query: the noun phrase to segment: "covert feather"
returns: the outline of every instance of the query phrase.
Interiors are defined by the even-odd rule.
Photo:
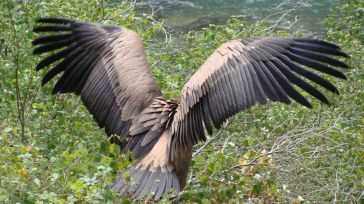
[[[121,137],[112,137],[112,141],[120,146],[123,151],[131,151],[136,163],[127,169],[130,173],[126,179],[121,172],[112,188],[116,194],[140,200],[145,199],[157,200],[169,193],[176,195],[184,188],[192,156],[193,146],[206,139],[206,134],[210,134],[230,117],[259,103],[266,104],[270,101],[289,104],[293,100],[311,109],[311,104],[300,92],[304,91],[324,103],[329,104],[328,98],[311,83],[319,85],[331,92],[338,94],[338,90],[333,84],[317,73],[319,72],[346,80],[345,74],[335,68],[349,68],[336,57],[348,57],[338,46],[321,40],[302,38],[256,37],[226,42],[213,52],[183,87],[180,99],[166,100],[156,83],[147,62],[145,52],[141,38],[133,31],[113,25],[105,25],[60,18],[41,18],[36,21],[37,25],[33,31],[37,33],[45,34],[33,41],[34,54],[52,53],[37,64],[36,70],[49,68],[42,81],[43,86],[59,74],[60,77],[53,89],[53,93],[73,93],[80,96],[84,104],[100,126],[109,136],[116,135]],[[297,86],[301,91],[296,91]]]

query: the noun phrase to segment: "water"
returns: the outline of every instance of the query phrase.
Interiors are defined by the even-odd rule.
[[[216,24],[220,24],[224,23],[232,16],[244,16],[244,18],[250,22],[254,22],[263,19],[272,14],[281,11],[286,11],[293,8],[301,1],[301,6],[284,17],[279,25],[280,28],[288,29],[289,28],[297,30],[298,28],[320,33],[324,31],[323,20],[331,11],[334,6],[339,4],[340,0],[308,0],[304,1],[298,0],[293,0],[289,1],[285,0],[149,0],[143,2],[150,6],[145,6],[144,9],[147,9],[151,7],[156,11],[156,15],[164,19],[164,25],[170,28],[184,30],[197,29],[206,26],[211,23]],[[276,20],[280,18],[282,14],[277,14],[267,19],[273,24]],[[291,26],[297,17],[298,22]]]

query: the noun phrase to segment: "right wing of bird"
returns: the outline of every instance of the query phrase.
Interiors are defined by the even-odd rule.
[[[130,132],[130,128],[137,117],[145,109],[152,104],[155,98],[162,95],[155,82],[146,60],[145,50],[139,35],[130,30],[112,25],[103,25],[67,19],[51,18],[42,18],[37,20],[37,25],[33,31],[37,33],[49,33],[34,40],[33,45],[39,46],[34,49],[34,54],[38,54],[52,52],[37,65],[37,71],[51,65],[56,64],[46,74],[43,79],[42,85],[48,82],[57,75],[61,75],[53,89],[53,93],[67,93],[72,92],[80,96],[84,104],[97,121],[100,127],[105,127],[105,131],[109,135],[115,134],[127,139],[131,136]],[[139,133],[146,132],[153,126],[144,127]],[[138,141],[132,141],[134,147],[137,142],[143,137],[139,135],[135,137]],[[115,142],[123,146],[127,145],[116,138]],[[155,124],[150,121],[150,125]]]
[[[217,128],[229,117],[242,110],[247,109],[257,103],[266,104],[268,99],[285,103],[290,103],[290,98],[307,107],[312,108],[311,104],[295,89],[293,84],[314,97],[325,103],[329,103],[325,96],[315,87],[309,84],[305,78],[321,86],[334,93],[338,93],[337,89],[328,81],[305,67],[340,78],[346,79],[345,75],[332,67],[348,68],[343,62],[331,57],[338,56],[349,57],[333,44],[318,40],[269,37],[262,37],[231,41],[224,44],[214,52],[184,86],[180,104],[174,116],[172,126],[173,144],[184,147],[193,145],[205,139],[205,128],[211,135],[213,127]]]

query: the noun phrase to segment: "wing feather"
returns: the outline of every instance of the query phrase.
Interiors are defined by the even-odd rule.
[[[327,98],[318,89],[307,82],[304,78],[321,86],[334,93],[339,93],[334,85],[316,73],[310,71],[305,67],[346,80],[345,75],[332,67],[348,68],[346,64],[331,57],[335,56],[348,57],[338,46],[321,40],[309,39],[269,38],[250,38],[238,41],[231,41],[224,44],[213,53],[185,85],[182,91],[181,102],[174,116],[171,133],[173,137],[174,144],[185,146],[193,145],[206,138],[205,128],[210,135],[214,127],[218,128],[227,118],[258,103],[266,104],[268,99],[288,104],[292,99],[309,108],[313,107],[300,92],[296,90],[296,86],[324,103],[329,104]]]
[[[117,134],[125,138],[130,138],[130,128],[140,113],[154,101],[161,93],[154,80],[147,63],[144,48],[140,37],[135,33],[127,29],[111,25],[103,25],[67,19],[51,18],[37,19],[37,25],[33,31],[37,33],[49,33],[34,40],[33,45],[38,46],[34,49],[33,54],[53,53],[46,57],[37,65],[36,69],[40,70],[48,66],[56,65],[48,71],[42,80],[42,84],[49,82],[57,75],[61,75],[53,89],[53,93],[67,93],[72,92],[80,96],[85,105],[101,127],[105,127],[105,131],[109,135]],[[146,124],[149,128],[144,129],[144,136],[156,124],[156,117],[150,119]],[[130,147],[134,147],[141,142],[134,140]],[[125,146],[121,141],[113,139],[113,141]],[[139,134],[137,138],[141,140],[143,135]],[[152,136],[147,140],[154,140]]]

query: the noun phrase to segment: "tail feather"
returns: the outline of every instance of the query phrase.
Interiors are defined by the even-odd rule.
[[[137,192],[134,196],[135,198],[139,197],[140,198],[144,198],[148,193],[151,187],[159,187],[159,175],[162,173],[159,171],[157,172],[152,172],[148,180],[145,185],[146,186],[140,186],[138,190],[139,191],[139,195]],[[150,191],[150,193],[154,194],[155,196],[155,192]]]
[[[190,161],[192,154],[192,147],[187,149],[179,150],[176,154],[177,158],[172,162],[170,158],[168,146],[170,138],[169,130],[165,130],[156,142],[147,144],[144,148],[150,145],[153,145],[151,150],[134,166],[131,167],[127,170],[130,175],[125,177],[120,176],[113,187],[113,191],[117,194],[123,197],[130,197],[131,199],[142,200],[154,200],[156,201],[162,198],[179,199],[178,195],[185,184]],[[120,175],[126,174],[125,172]]]
[[[125,178],[125,176],[119,175],[118,180],[113,184],[112,190],[116,193],[121,196],[126,196],[136,200],[148,199],[157,201],[162,197],[168,195],[175,197],[179,194],[180,190],[180,186],[178,178],[175,169],[168,171],[167,169],[163,169],[159,168],[151,170],[151,168],[144,169],[138,168],[133,166],[126,171],[130,171],[130,175]]]

